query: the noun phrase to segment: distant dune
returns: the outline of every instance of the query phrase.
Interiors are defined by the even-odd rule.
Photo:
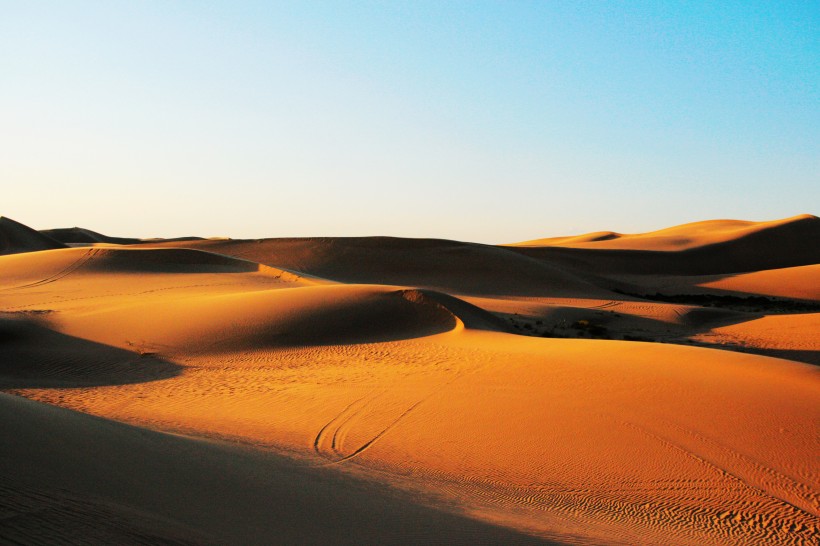
[[[76,249],[4,218],[0,223],[9,249],[0,258],[0,420],[9,442],[0,443],[0,543],[177,544],[659,544],[814,544],[820,525],[820,474],[816,462],[820,389],[819,219],[806,215],[775,222],[705,221],[638,236],[606,232],[501,247],[443,240],[376,237],[237,240],[126,240],[128,245],[81,228],[53,232]]]
[[[127,245],[159,241],[186,241],[201,240],[201,237],[180,237],[165,239],[152,238],[146,239],[108,236],[88,229],[77,227],[70,228],[61,228],[41,230],[40,233],[63,243],[77,245],[83,245],[100,243],[107,244]]]
[[[820,219],[810,215],[802,215],[784,220],[760,223],[732,221],[698,222],[646,234],[616,236],[597,241],[578,242],[576,238],[535,240],[510,246],[525,255],[538,259],[569,264],[582,269],[606,271],[610,273],[633,273],[701,275],[745,272],[817,264],[820,260],[820,246],[813,242],[820,239]]]
[[[168,246],[196,248],[243,258],[278,267],[300,271],[340,282],[417,286],[457,294],[527,296],[554,294],[573,295],[605,295],[604,291],[588,281],[586,275],[565,264],[533,259],[501,247],[453,241],[426,239],[406,239],[387,237],[364,237],[360,238],[324,238],[202,241],[171,243],[162,242],[151,246]]]
[[[4,255],[42,250],[61,248],[66,246],[58,241],[34,230],[7,217],[0,217],[0,255]]]
[[[754,222],[734,220],[714,220],[690,223],[647,233],[635,234],[623,234],[612,232],[598,232],[577,236],[549,238],[516,243],[512,246],[556,246],[582,248],[635,250],[656,250],[665,251],[684,250],[744,239],[752,236],[755,241],[788,240],[793,237],[809,236],[820,231],[820,219],[812,215],[805,214],[790,218],[766,222]]]
[[[113,237],[104,235],[94,231],[78,227],[71,228],[62,228],[43,230],[39,232],[61,242],[74,244],[83,243],[103,243],[127,245],[141,242],[141,240],[136,238]]]

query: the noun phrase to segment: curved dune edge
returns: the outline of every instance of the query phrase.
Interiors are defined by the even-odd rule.
[[[180,374],[183,367],[152,354],[135,352],[131,347],[125,350],[60,333],[47,327],[47,321],[38,315],[7,313],[0,312],[0,353],[3,362],[0,366],[0,388],[8,389],[23,388],[54,388],[85,387],[167,380]]]
[[[612,276],[622,284],[624,290],[631,293],[678,295],[729,295],[741,297],[760,296],[820,302],[820,263],[800,266],[770,269],[742,273],[732,273],[712,275],[620,275]]]
[[[104,275],[113,280],[119,275],[133,275],[122,282],[140,283],[138,276],[176,274],[204,275],[209,274],[256,273],[289,282],[298,282],[303,285],[321,283],[326,281],[287,270],[272,267],[241,259],[199,250],[188,249],[148,248],[125,248],[114,246],[68,248],[0,256],[0,266],[4,275],[0,279],[0,290],[8,291],[33,288],[42,289],[54,282],[74,279],[95,275],[95,281]]]
[[[704,279],[696,283],[699,287],[740,293],[809,300],[820,301],[820,264],[813,264],[804,266],[760,271],[711,279]]]
[[[172,354],[180,352],[210,353],[265,350],[280,347],[316,346],[373,343],[421,337],[472,328],[505,330],[505,325],[487,312],[450,296],[430,291],[369,285],[319,285],[198,297],[194,296],[176,300],[134,304],[84,313],[67,321],[61,332],[117,347],[130,348],[138,346],[144,351]]]

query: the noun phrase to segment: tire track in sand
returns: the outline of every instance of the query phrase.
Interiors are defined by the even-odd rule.
[[[93,259],[100,249],[95,248],[89,250],[85,253],[82,256],[62,270],[50,276],[35,282],[13,287],[4,288],[3,291],[25,289],[47,285],[62,279],[75,272]]]
[[[412,404],[380,431],[346,456],[343,452],[343,442],[352,423],[357,418],[378,398],[384,395],[389,391],[383,391],[369,398],[365,396],[355,401],[346,407],[335,417],[321,428],[313,443],[315,452],[329,461],[327,465],[341,464],[357,457],[367,450],[398,425],[409,415],[422,404],[448,387],[466,375],[474,374],[487,367],[485,365],[468,372],[461,372],[448,381],[444,382],[427,394]],[[331,437],[330,450],[326,446],[328,437]]]
[[[375,395],[364,396],[351,403],[332,419],[322,427],[313,442],[314,450],[317,454],[335,463],[337,458],[334,454],[340,450],[339,441],[340,429],[347,424],[367,407],[377,398],[384,393],[379,393]],[[328,439],[330,439],[330,445],[328,446]]]

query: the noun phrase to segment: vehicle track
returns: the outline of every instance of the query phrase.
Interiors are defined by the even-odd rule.
[[[399,415],[384,428],[349,454],[344,455],[343,443],[352,422],[377,399],[389,392],[383,391],[371,397],[363,397],[355,401],[343,409],[339,414],[324,425],[315,438],[313,443],[316,453],[329,460],[328,465],[339,464],[355,458],[362,454],[393,429],[417,408],[425,402],[465,376],[476,374],[488,366],[484,365],[469,371],[457,373],[452,379],[446,381],[412,404]],[[328,435],[331,439],[329,451],[326,446]]]
[[[357,415],[383,393],[361,397],[348,405],[338,414],[321,428],[313,443],[315,452],[322,457],[335,462],[338,458],[335,454],[339,454],[339,432],[342,426],[348,423]],[[330,446],[326,445],[330,437]]]
[[[94,248],[84,253],[81,257],[62,270],[50,276],[35,282],[13,287],[4,288],[3,291],[14,290],[18,290],[38,287],[53,283],[64,278],[80,269],[90,261],[98,254],[100,249]]]

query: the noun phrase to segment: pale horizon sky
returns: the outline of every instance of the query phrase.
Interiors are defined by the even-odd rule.
[[[604,230],[639,232],[713,218],[769,220],[820,211],[820,2],[441,2],[277,2],[147,1],[49,2],[0,0],[0,178],[4,199],[0,213],[37,229],[79,226],[115,236],[228,236],[234,238],[379,235],[444,238],[499,243]]]

